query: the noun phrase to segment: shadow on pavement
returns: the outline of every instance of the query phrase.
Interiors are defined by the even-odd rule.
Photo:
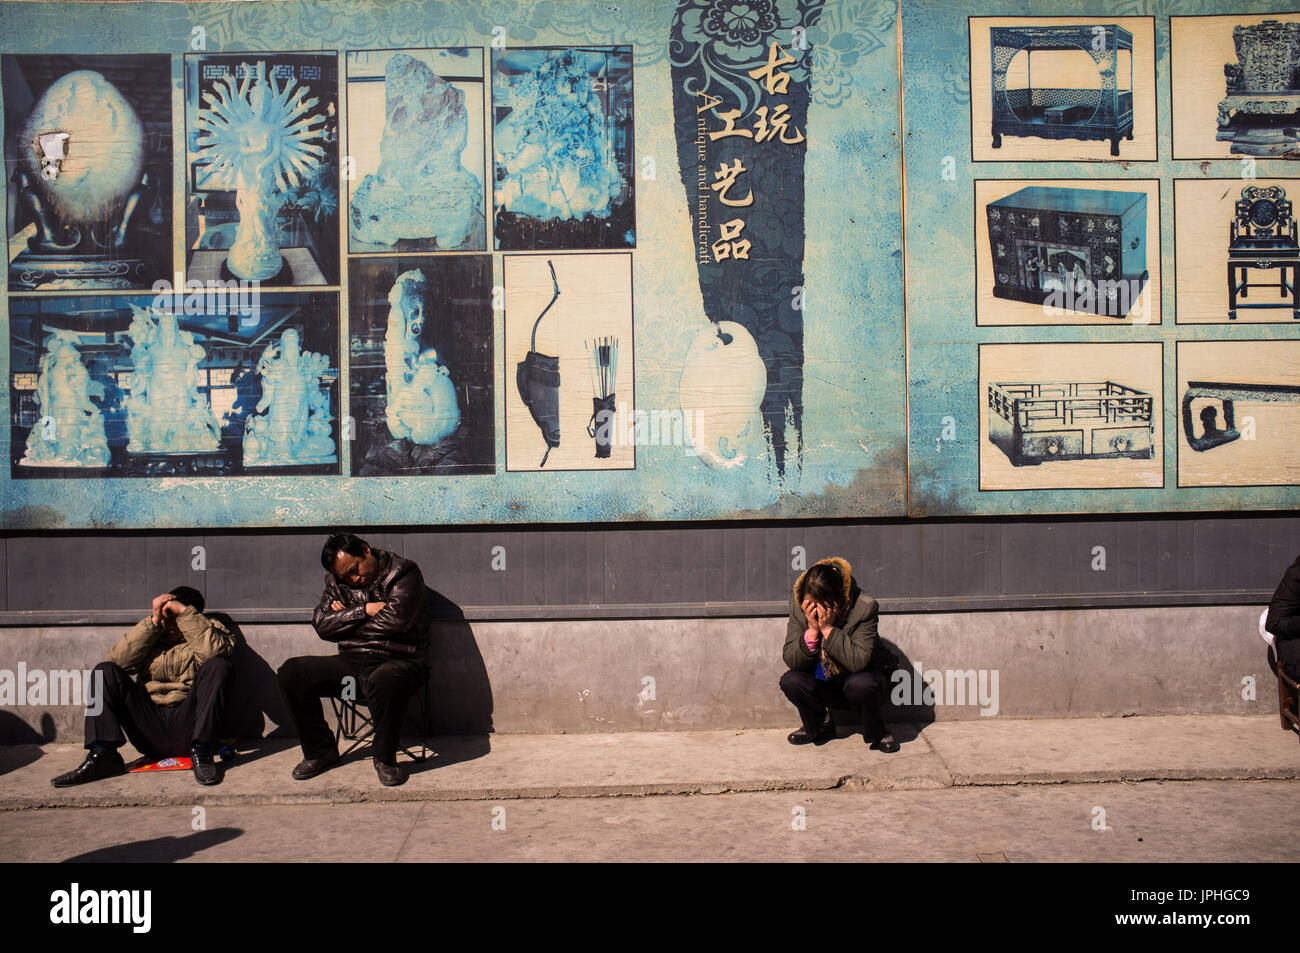
[[[244,833],[242,829],[226,827],[195,832],[184,837],[162,837],[102,848],[67,858],[63,863],[173,862],[193,856],[203,850],[235,839]]]
[[[15,714],[0,710],[0,776],[33,763],[44,755],[40,746],[53,741],[55,734],[53,719],[48,712],[41,717],[42,731],[38,732]]]
[[[242,742],[235,746],[238,752],[236,759],[231,763],[227,764],[227,769],[232,768],[236,770],[263,758],[277,754],[288,749],[297,747],[296,739],[280,737],[268,737],[252,744],[246,748]]]
[[[925,704],[923,698],[912,698],[914,683],[914,663],[898,645],[887,639],[880,638],[881,646],[895,658],[890,664],[887,685],[890,698],[883,707],[883,719],[891,727],[893,735],[901,746],[916,739],[926,727],[935,721],[935,707],[933,703]],[[896,705],[892,699],[900,695],[908,703]],[[907,691],[899,691],[905,680]]]
[[[18,745],[8,745],[0,747],[0,776],[21,769],[39,760],[44,754],[38,744],[22,744]]]
[[[411,774],[416,774],[479,758],[488,754],[491,749],[489,735],[450,736],[431,739],[430,747],[431,752],[426,761],[406,764]]]
[[[886,679],[886,698],[881,715],[899,745],[903,746],[915,740],[927,726],[935,721],[934,704],[925,704],[923,698],[913,699],[913,663],[903,650],[890,640],[880,637],[877,651],[881,652],[883,664],[880,668]],[[837,730],[837,739],[863,733],[855,713],[836,709],[833,714]],[[909,703],[897,704],[892,700],[896,696]],[[895,692],[900,685],[905,691]]]

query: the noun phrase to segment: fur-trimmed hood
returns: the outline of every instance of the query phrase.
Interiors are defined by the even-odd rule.
[[[819,560],[815,565],[829,564],[836,567],[841,574],[843,586],[842,603],[846,608],[853,604],[854,591],[854,582],[852,577],[850,562],[840,557],[829,557]],[[796,605],[800,605],[804,597],[805,581],[809,570],[804,570],[793,585],[793,594]]]

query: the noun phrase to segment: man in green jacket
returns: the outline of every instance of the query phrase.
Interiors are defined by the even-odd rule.
[[[125,766],[118,749],[127,739],[150,760],[189,754],[196,781],[207,786],[221,781],[212,753],[230,680],[234,637],[220,622],[203,615],[204,597],[197,590],[183,585],[154,598],[150,613],[121,638],[91,674],[103,700],[99,712],[85,717],[86,758],[77,768],[51,780],[55,787],[76,785],[124,773]]]
[[[852,577],[850,564],[837,556],[821,560],[799,577],[792,592],[783,659],[789,670],[782,675],[779,687],[799,711],[802,726],[787,737],[790,744],[825,744],[837,734],[829,709],[847,709],[860,713],[864,740],[873,748],[892,754],[900,748],[881,718],[881,707],[886,696],[887,680],[881,669],[885,654],[879,649],[877,601],[860,590]]]

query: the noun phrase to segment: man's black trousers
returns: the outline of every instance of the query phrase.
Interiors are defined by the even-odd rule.
[[[219,740],[218,732],[231,678],[232,666],[229,658],[215,657],[198,666],[190,692],[186,698],[174,707],[155,704],[143,685],[117,665],[106,661],[96,666],[92,678],[103,680],[103,705],[100,714],[86,716],[85,730],[86,748],[98,743],[118,748],[128,739],[135,748],[151,759],[189,755],[193,743],[212,744]]]
[[[374,757],[387,763],[394,763],[403,717],[409,700],[428,676],[427,666],[420,660],[340,654],[335,656],[307,656],[288,659],[277,672],[280,688],[298,732],[304,756],[312,760],[337,750],[336,738],[324,719],[321,697],[342,697],[344,677],[354,678],[355,700],[368,706],[375,728],[372,744]]]
[[[881,717],[881,708],[886,697],[887,680],[883,674],[867,671],[828,680],[817,679],[812,672],[788,670],[781,677],[780,686],[785,695],[798,710],[804,730],[814,737],[821,728],[829,708],[860,713],[863,735],[874,742],[888,732]]]

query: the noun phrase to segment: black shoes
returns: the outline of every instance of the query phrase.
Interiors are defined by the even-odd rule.
[[[336,750],[314,758],[306,758],[293,769],[292,776],[295,780],[305,780],[316,776],[338,763],[341,758]],[[377,775],[381,783],[386,786],[395,786],[403,784],[407,779],[406,768],[396,764],[387,764],[375,758],[374,763]]]
[[[802,727],[789,734],[787,738],[790,744],[797,745],[812,744],[822,746],[836,737],[836,728],[833,721],[828,717],[816,734],[812,736]],[[887,753],[894,753],[900,750],[899,745],[891,733],[887,732],[878,738],[872,738],[864,733],[863,739],[872,750],[877,750]]]
[[[56,787],[67,787],[125,774],[127,769],[117,748],[105,747],[95,747],[88,750],[85,760],[77,768],[53,779],[51,783]],[[196,744],[191,748],[191,765],[194,776],[199,784],[208,786],[220,783],[221,777],[209,747]]]
[[[383,762],[376,758],[374,764],[379,781],[385,786],[397,786],[403,784],[407,779],[407,772],[404,767],[395,763],[391,764]]]
[[[336,764],[340,760],[338,752],[335,750],[314,758],[304,758],[292,771],[292,777],[296,780],[305,780],[316,776]]]
[[[210,748],[206,745],[194,744],[191,750],[191,765],[194,776],[199,784],[207,786],[219,784],[221,778],[213,758]]]
[[[83,762],[75,769],[52,779],[51,784],[56,787],[67,787],[125,774],[125,764],[116,748],[106,747],[94,747],[89,749]]]
[[[821,727],[815,735],[811,735],[802,727],[789,734],[786,738],[790,744],[797,745],[812,744],[820,746],[834,739],[836,735],[836,731],[834,723],[828,720]]]
[[[871,750],[877,750],[887,753],[894,753],[899,751],[900,747],[898,743],[890,733],[887,732],[877,740],[873,740],[864,735],[864,739],[868,744]]]

